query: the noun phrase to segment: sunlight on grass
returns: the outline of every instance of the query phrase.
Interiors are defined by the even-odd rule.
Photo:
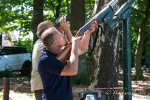
[[[35,98],[33,94],[34,93],[27,93],[15,92],[12,90],[10,90],[9,97],[10,100],[35,100]],[[0,100],[2,100],[3,96],[3,92],[0,92]]]
[[[0,99],[2,99],[2,93],[0,91]]]

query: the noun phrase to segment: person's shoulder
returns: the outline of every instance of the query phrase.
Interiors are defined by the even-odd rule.
[[[41,40],[39,39],[35,42],[34,47],[34,48],[41,49],[44,47],[44,46]]]
[[[39,39],[34,43],[37,44],[43,44],[41,39]]]

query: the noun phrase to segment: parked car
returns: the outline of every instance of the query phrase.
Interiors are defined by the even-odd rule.
[[[12,71],[20,71],[22,75],[28,74],[30,73],[32,68],[31,67],[31,54],[27,52],[27,51],[24,47],[18,46],[0,46],[0,72],[7,70]]]

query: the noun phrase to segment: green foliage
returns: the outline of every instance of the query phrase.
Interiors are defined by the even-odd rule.
[[[7,69],[4,71],[0,72],[0,78],[7,77],[8,78],[13,77],[13,73]]]
[[[25,47],[29,53],[32,53],[33,45],[33,41],[29,38],[24,38],[26,39],[22,39],[17,42],[16,40],[14,43],[14,45],[19,46]]]
[[[0,16],[0,21],[1,19],[0,28],[0,33],[7,33],[12,31],[14,30],[22,32],[20,33],[22,34],[33,31],[32,30],[31,27],[32,26],[33,12],[33,1],[31,0],[1,0],[0,3],[0,11],[1,9]],[[44,13],[44,20],[51,20],[53,22],[60,16],[64,14],[68,14],[69,16],[70,10],[70,1],[72,0],[44,0],[44,5],[43,9]]]
[[[19,30],[26,31],[31,30],[31,24],[32,12],[31,14],[32,10],[31,1],[29,2],[30,1],[18,0],[1,0],[1,3],[4,4],[3,7],[0,8],[1,10],[0,15],[1,15],[0,19],[1,21],[0,26],[2,26],[1,30],[0,28],[1,32],[9,33],[8,32],[15,30]]]
[[[33,2],[30,0],[1,0],[0,5],[1,3],[0,10],[1,10],[0,15],[0,21],[1,19],[0,28],[0,32],[6,33],[10,32],[14,30],[24,32],[28,32],[32,30],[31,28],[33,15]],[[44,9],[43,7],[44,13],[44,20],[51,20],[53,22],[60,16],[65,14],[70,15],[71,0],[44,0]],[[86,19],[92,18],[91,17],[93,10],[94,4],[94,0],[86,0],[86,8],[85,6],[86,11],[86,15],[87,15]]]
[[[3,95],[4,94],[0,94],[0,99],[2,99]]]
[[[134,9],[132,9],[131,18],[131,31],[132,35],[131,33],[132,45],[131,43],[132,47],[132,57],[134,57],[137,46],[137,41],[140,30],[141,31],[140,29],[142,21],[143,20],[145,16],[144,15],[146,4],[148,0],[136,0],[134,7]],[[144,33],[142,34],[146,35],[144,37],[144,42],[143,46],[144,44],[143,51],[143,58],[150,56],[150,40],[149,42],[150,38],[150,17],[149,20],[147,23],[146,29]]]
[[[44,13],[45,11],[44,16],[46,20],[52,20],[50,21],[55,22],[56,19],[61,16],[65,14],[70,15],[70,9],[69,11],[70,7],[70,1],[72,0],[45,0],[44,3]]]
[[[0,0],[0,22],[1,20],[0,27],[0,33],[7,33],[13,31],[13,30],[20,31],[23,36],[27,35],[28,33],[32,31],[31,26],[32,26],[33,12],[33,0]],[[44,13],[44,20],[50,20],[53,22],[60,16],[65,14],[70,15],[71,9],[71,0],[44,0],[44,9],[43,7]],[[146,5],[146,4],[148,0],[136,0],[134,7],[134,9],[132,9],[131,18],[131,24],[132,46],[132,58],[134,57],[135,51],[137,47],[137,38],[140,30],[139,29],[141,22],[144,17],[143,11],[144,12]],[[150,56],[150,44],[149,40],[150,36],[150,19],[146,27],[146,29],[144,34],[146,34],[144,41],[144,51],[143,56]],[[95,0],[85,0],[86,22],[87,21],[92,17]],[[28,39],[20,39],[20,41],[19,42],[15,42],[16,45],[20,45],[28,48],[28,51],[31,52],[32,50],[32,40]]]
[[[92,18],[93,14],[94,4],[95,4],[95,0],[86,0],[85,3],[86,17],[87,22],[90,18]]]

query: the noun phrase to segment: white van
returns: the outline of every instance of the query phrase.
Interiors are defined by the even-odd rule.
[[[0,46],[0,72],[7,70],[5,69],[12,71],[21,71],[21,74],[25,75],[26,74],[30,73],[31,69],[32,69],[31,64],[31,54],[27,52],[28,51],[24,48],[19,46]]]

